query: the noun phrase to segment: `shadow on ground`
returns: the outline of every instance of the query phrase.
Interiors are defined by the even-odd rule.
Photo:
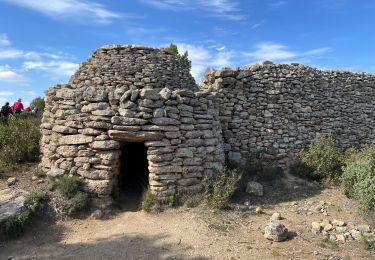
[[[47,221],[39,219],[33,221],[33,226],[27,229],[25,234],[21,238],[14,240],[0,241],[0,259],[11,259],[10,257],[21,259],[203,259],[211,259],[203,256],[190,256],[185,253],[192,250],[190,246],[182,245],[180,240],[173,243],[168,243],[162,240],[168,239],[168,235],[162,234],[149,236],[136,234],[121,234],[92,241],[81,241],[77,243],[68,244],[63,242],[64,234],[73,232],[48,220]]]
[[[309,180],[300,178],[286,173],[282,173],[274,175],[270,177],[265,177],[263,178],[258,176],[248,179],[251,181],[256,181],[262,184],[264,192],[264,196],[258,196],[250,195],[245,192],[245,187],[235,196],[234,201],[241,204],[247,202],[251,205],[257,206],[258,205],[268,206],[272,206],[279,203],[288,202],[298,201],[307,199],[307,198],[315,196],[321,193],[323,189],[320,184],[314,181]]]

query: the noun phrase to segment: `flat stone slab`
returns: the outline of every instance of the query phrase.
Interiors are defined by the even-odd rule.
[[[22,190],[18,189],[14,189],[9,188],[0,190],[0,223],[15,215],[21,211],[25,206],[26,197],[25,199],[26,192]]]

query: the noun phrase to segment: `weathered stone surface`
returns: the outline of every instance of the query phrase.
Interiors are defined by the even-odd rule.
[[[260,184],[260,183],[253,181],[251,181],[247,183],[246,192],[250,194],[251,194],[258,196],[263,196],[263,185]]]
[[[65,174],[65,170],[57,168],[51,168],[47,173],[48,176],[55,177],[60,177],[64,175]]]
[[[149,121],[142,119],[137,118],[133,118],[121,117],[115,116],[113,117],[112,117],[111,121],[113,124],[124,125],[138,126],[139,125],[144,125]]]
[[[76,146],[61,146],[57,148],[56,152],[64,157],[73,157],[77,155],[78,153],[78,147]]]
[[[64,145],[85,144],[91,143],[94,139],[92,136],[82,135],[66,135],[68,136],[64,136],[59,139],[59,144]]]
[[[137,142],[148,141],[152,141],[161,140],[164,136],[161,132],[149,131],[139,131],[135,132],[129,131],[121,131],[112,130],[108,131],[108,133],[111,138],[118,141]]]
[[[59,133],[68,134],[76,134],[78,132],[77,129],[66,126],[63,126],[57,125],[52,128],[52,131]]]
[[[22,211],[25,207],[26,197],[25,199],[26,193],[24,190],[16,189],[6,188],[8,189],[4,189],[0,190],[0,224],[7,220],[9,218],[16,215],[18,213]]]
[[[103,141],[95,141],[90,144],[90,145],[92,149],[101,150],[115,150],[120,148],[120,143],[118,141],[112,140],[105,140]]]
[[[271,220],[267,225],[265,228],[265,230],[264,237],[269,240],[271,240],[277,242],[281,242],[287,239],[288,237],[288,231],[283,224],[276,220]]]

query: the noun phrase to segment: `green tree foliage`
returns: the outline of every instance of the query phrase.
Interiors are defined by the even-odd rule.
[[[40,120],[39,118],[21,118],[10,116],[6,123],[0,124],[0,166],[7,166],[17,164],[23,162],[32,162],[37,160],[39,156],[39,146],[40,134],[39,130]]]
[[[188,69],[190,72],[191,66],[191,62],[188,58],[188,53],[186,50],[183,55],[179,54],[179,53],[177,45],[176,45],[172,43],[167,47],[162,49],[165,51],[175,56],[177,61],[178,61],[182,68]]]
[[[349,159],[344,162],[343,171],[341,178],[341,189],[348,197],[352,197],[357,199],[359,203],[358,207],[361,213],[375,213],[375,147],[370,147],[363,150],[356,153],[357,154],[352,153]]]
[[[43,112],[45,107],[45,103],[44,99],[40,97],[37,97],[33,99],[30,104],[30,108],[32,109],[36,108],[39,110],[37,111]]]
[[[313,140],[307,151],[300,151],[299,156],[300,164],[298,168],[298,173],[303,176],[328,183],[336,183],[341,174],[341,161],[340,154],[339,150],[335,147],[333,138],[330,134],[328,135],[322,135],[317,138]]]

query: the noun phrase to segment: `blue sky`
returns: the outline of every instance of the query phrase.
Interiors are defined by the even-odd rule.
[[[154,47],[162,47],[172,42],[178,45],[180,52],[187,50],[192,61],[192,73],[198,82],[205,68],[235,67],[266,60],[282,63],[298,62],[323,69],[338,69],[370,72],[375,74],[375,16],[375,0],[241,0],[135,0],[129,1],[115,0],[0,0],[0,104],[8,100],[12,102],[19,97],[28,102],[37,96],[42,96],[44,91],[55,84],[67,82],[69,78],[78,67],[79,62],[86,60],[94,49],[107,44],[139,44]]]

